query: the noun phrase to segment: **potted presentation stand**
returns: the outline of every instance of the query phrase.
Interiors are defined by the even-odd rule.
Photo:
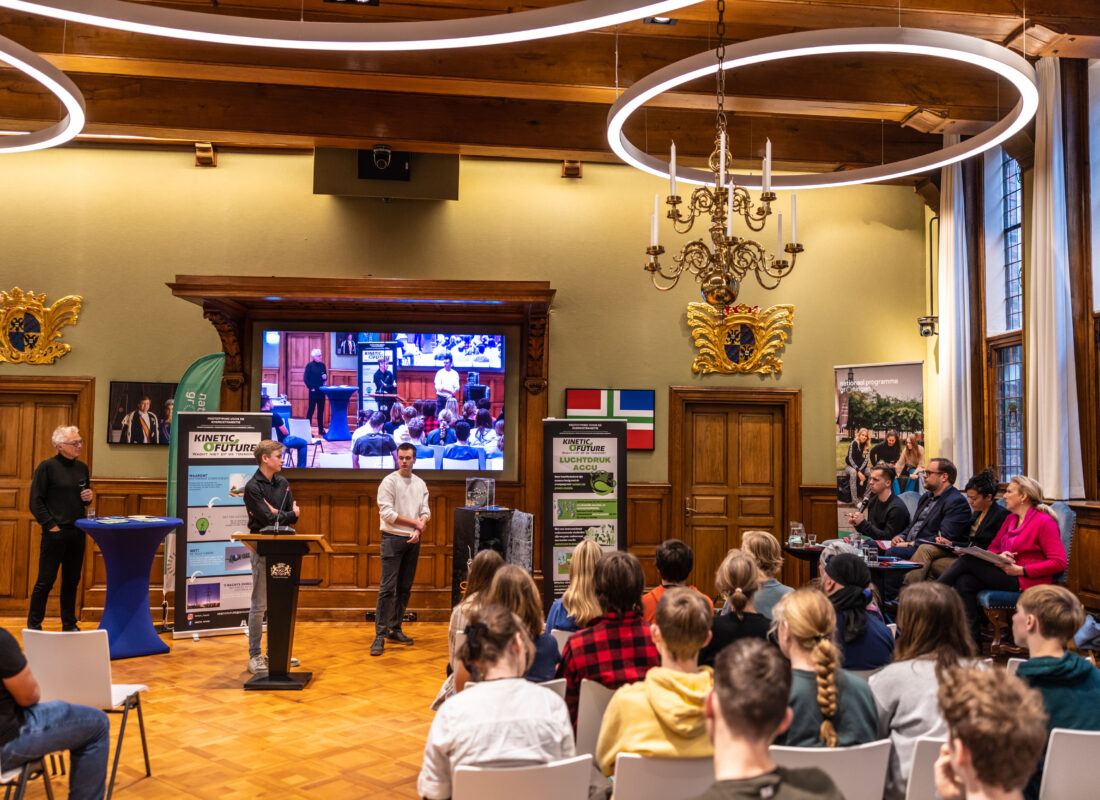
[[[265,558],[266,568],[269,673],[256,675],[244,684],[245,690],[302,690],[312,678],[312,672],[289,672],[298,599],[302,555],[308,552],[334,552],[326,540],[320,535],[248,533],[231,537]]]

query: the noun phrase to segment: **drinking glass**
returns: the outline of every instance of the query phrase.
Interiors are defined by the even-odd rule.
[[[89,506],[85,508],[85,514],[86,518],[90,519],[94,519],[96,515],[96,510],[94,506]]]
[[[810,533],[807,538],[807,543],[809,547],[814,547],[817,543],[817,538],[816,534]]]

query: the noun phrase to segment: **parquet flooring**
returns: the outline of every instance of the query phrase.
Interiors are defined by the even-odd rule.
[[[428,708],[443,680],[447,654],[447,623],[409,623],[403,628],[416,642],[411,648],[388,643],[384,656],[373,658],[367,652],[373,638],[373,624],[298,622],[295,637],[295,654],[315,678],[302,692],[245,692],[247,643],[244,635],[170,640],[170,654],[113,662],[113,682],[149,685],[143,701],[153,776],[145,778],[136,715],[130,714],[115,790],[117,800],[141,800],[190,797],[205,800],[251,800],[261,798],[414,798],[424,744],[434,713]],[[67,775],[53,778],[58,799],[67,796]],[[18,637],[23,620],[0,619],[0,624]],[[40,782],[35,783],[26,798],[45,798]],[[112,714],[112,753],[121,716]]]

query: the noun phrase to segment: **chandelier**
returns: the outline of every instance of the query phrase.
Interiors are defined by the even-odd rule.
[[[725,87],[725,29],[724,20],[725,0],[718,0],[716,96],[717,101],[715,147],[708,160],[708,166],[714,177],[713,185],[702,185],[693,189],[685,212],[680,210],[682,199],[677,193],[676,148],[672,142],[670,165],[670,192],[665,203],[671,207],[667,214],[678,234],[688,234],[697,221],[709,217],[710,245],[701,237],[690,242],[672,259],[674,264],[665,268],[658,259],[665,251],[658,240],[659,196],[655,195],[650,245],[646,250],[650,260],[645,266],[655,288],[666,292],[675,287],[684,271],[691,273],[700,285],[703,299],[717,309],[724,310],[736,303],[742,278],[751,271],[764,289],[774,289],[793,269],[797,255],[804,250],[796,235],[796,197],[791,197],[791,241],[783,245],[783,213],[777,214],[776,255],[770,255],[758,241],[733,235],[733,219],[739,215],[751,232],[762,232],[772,211],[771,206],[777,196],[771,189],[771,142],[766,142],[759,206],[754,204],[748,191],[727,175],[727,165],[733,162],[728,150],[727,121],[724,109]],[[781,252],[788,254],[790,259],[776,257]]]

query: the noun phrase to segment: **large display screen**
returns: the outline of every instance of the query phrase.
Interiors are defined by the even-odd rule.
[[[287,446],[287,467],[391,470],[396,468],[396,447],[406,441],[417,447],[416,470],[495,471],[504,470],[504,438],[505,336],[474,331],[458,333],[389,333],[341,330],[319,331],[266,329],[261,332],[261,381],[257,408],[273,412],[273,435]]]

